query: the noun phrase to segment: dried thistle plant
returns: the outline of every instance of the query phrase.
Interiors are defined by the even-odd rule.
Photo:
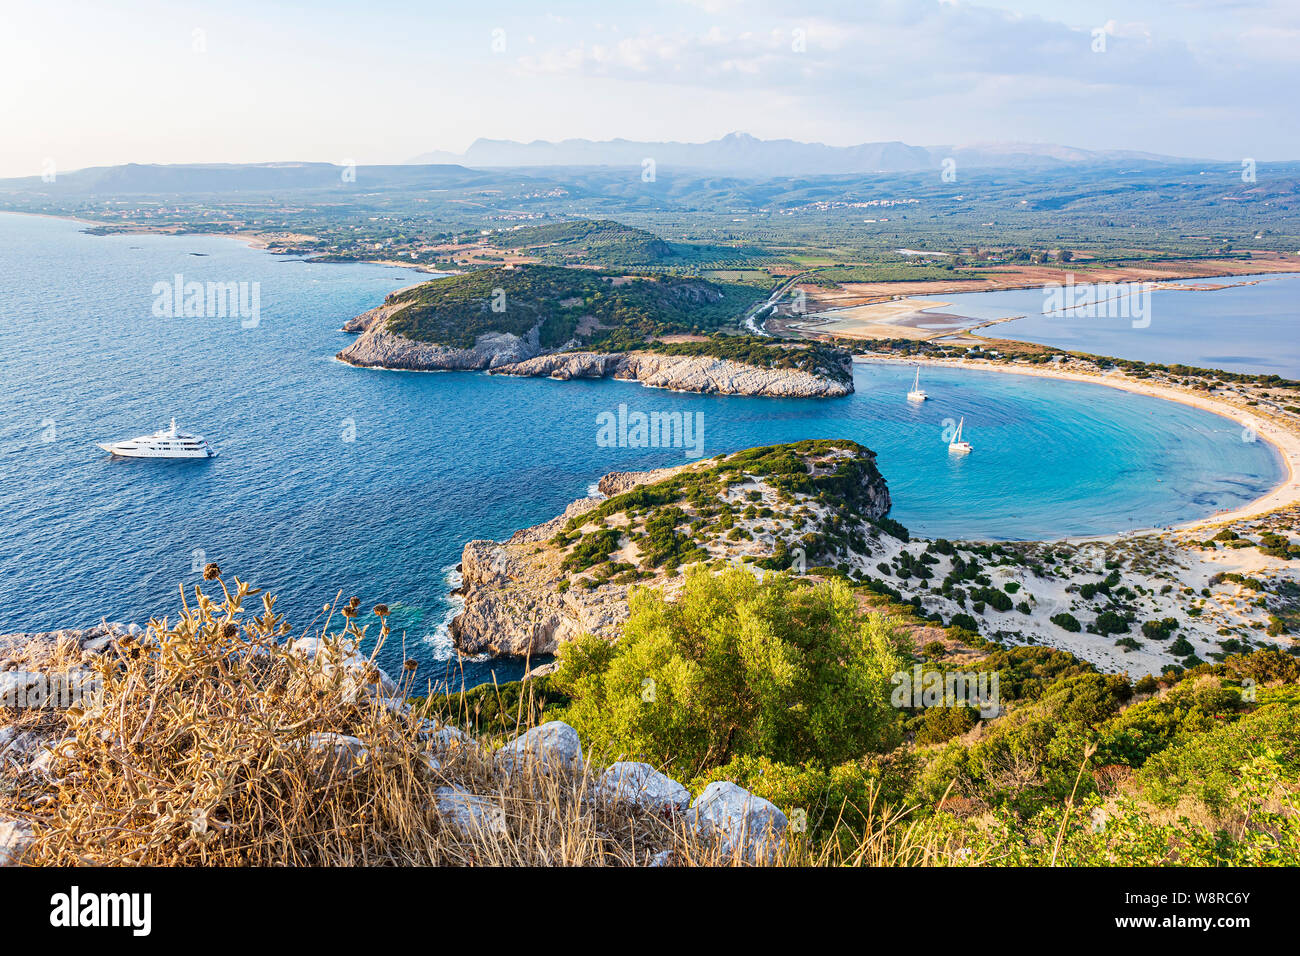
[[[36,839],[22,862],[34,865],[645,865],[657,856],[673,865],[735,865],[689,829],[682,816],[662,816],[588,799],[594,769],[586,764],[570,773],[498,773],[488,739],[430,751],[431,720],[392,700],[406,689],[377,688],[378,668],[356,651],[367,637],[354,600],[341,605],[343,628],[334,633],[327,618],[307,655],[285,641],[290,629],[274,608],[275,599],[237,580],[231,591],[215,566],[208,567],[204,584],[184,595],[178,620],[154,620],[140,636],[122,635],[94,665],[103,690],[94,701],[65,711],[25,715],[21,720],[62,724],[43,769],[0,778],[0,815],[30,824]],[[944,861],[946,848],[921,846],[896,812],[872,808],[865,832],[813,846],[795,837],[777,862],[801,865]],[[439,809],[439,790],[450,786],[472,795],[496,826],[463,826]],[[379,604],[380,646],[388,634],[387,607]],[[251,599],[260,599],[259,614],[244,611]]]

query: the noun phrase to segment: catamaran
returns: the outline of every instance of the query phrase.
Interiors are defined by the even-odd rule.
[[[117,457],[179,459],[215,457],[216,453],[201,436],[193,435],[179,431],[174,417],[169,427],[153,434],[120,442],[98,443],[99,447]]]
[[[919,389],[919,372],[920,366],[918,365],[916,370],[916,374],[913,389],[907,393],[907,400],[915,402],[921,402],[926,401],[928,397],[925,391]]]
[[[964,423],[964,417],[962,417],[955,434],[948,447],[950,454],[967,454],[972,451],[972,447],[969,442],[962,440],[962,430]]]

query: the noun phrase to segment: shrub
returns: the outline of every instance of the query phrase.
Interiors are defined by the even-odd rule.
[[[1113,611],[1105,611],[1098,615],[1093,624],[1096,632],[1102,635],[1124,633],[1130,630],[1130,624],[1125,618]]]
[[[1144,622],[1141,629],[1143,636],[1151,640],[1164,640],[1170,637],[1179,626],[1179,622],[1174,617],[1166,617],[1160,620],[1152,620]]]
[[[916,732],[915,739],[918,744],[938,744],[965,733],[978,722],[979,716],[975,709],[964,706],[938,706],[925,708],[920,719],[920,725]]]
[[[902,632],[895,621],[878,614],[860,615],[851,588],[839,579],[804,588],[782,575],[769,575],[762,583],[736,568],[715,576],[697,567],[688,572],[680,597],[672,602],[658,591],[638,590],[629,598],[630,615],[617,645],[590,636],[562,645],[554,686],[573,700],[564,713],[595,753],[646,760],[691,776],[741,755],[766,756],[784,763],[835,763],[892,745],[901,731],[898,712],[889,705],[889,677],[901,669]]]
[[[1061,612],[1051,616],[1050,621],[1060,627],[1069,632],[1076,633],[1082,630],[1080,622],[1071,614],[1067,612]]]

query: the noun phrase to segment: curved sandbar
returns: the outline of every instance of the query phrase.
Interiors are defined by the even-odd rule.
[[[1156,384],[1129,377],[1117,370],[1102,374],[1074,370],[1052,369],[987,360],[943,359],[855,354],[854,363],[862,364],[923,365],[981,370],[1102,385],[1192,406],[1238,423],[1277,450],[1287,469],[1287,477],[1267,494],[1244,506],[1176,526],[1175,530],[1185,530],[1257,517],[1300,502],[1300,436],[1291,426],[1261,412],[1257,406],[1238,405],[1220,398],[1211,398],[1192,390]],[[1167,529],[1139,529],[1122,533],[1128,536]]]

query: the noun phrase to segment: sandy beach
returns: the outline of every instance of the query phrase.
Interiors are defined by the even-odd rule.
[[[1243,440],[1264,440],[1275,448],[1286,465],[1287,477],[1267,494],[1243,507],[1218,513],[1174,528],[1180,531],[1257,517],[1300,502],[1300,436],[1290,425],[1255,406],[1250,406],[1219,397],[1210,397],[1192,390],[1154,384],[1125,376],[1119,371],[1103,374],[992,362],[988,360],[905,358],[869,355],[854,355],[854,362],[862,364],[892,364],[944,366],[1096,384],[1189,405],[1234,421],[1243,427]],[[1155,528],[1123,532],[1127,536],[1166,530]]]
[[[1222,578],[1226,572],[1271,581],[1294,581],[1293,563],[1283,558],[1264,555],[1254,548],[1230,549],[1202,547],[1212,527],[1257,518],[1300,503],[1300,436],[1293,425],[1244,403],[1126,377],[1118,371],[1100,375],[1072,369],[1046,369],[980,360],[901,358],[859,354],[855,363],[946,366],[1103,385],[1196,407],[1239,424],[1244,432],[1275,447],[1287,465],[1287,478],[1267,494],[1242,507],[1169,528],[1148,528],[1029,544],[1029,548],[1050,548],[1089,575],[1102,576],[1105,567],[1122,567],[1126,582],[1139,586],[1140,614],[1150,621],[1173,615],[1181,621],[1180,635],[1190,641],[1202,660],[1217,652],[1225,635],[1288,646],[1289,639],[1264,637],[1272,608],[1259,606],[1257,592]],[[1138,647],[1120,647],[1111,636],[1067,631],[1050,619],[1056,614],[1069,611],[1084,620],[1097,609],[1076,592],[1080,572],[1042,576],[1019,569],[994,569],[999,586],[1012,579],[1033,606],[1031,615],[985,608],[982,620],[995,629],[1025,635],[1032,641],[1063,649],[1111,673],[1159,674],[1166,665],[1181,663],[1166,644],[1143,639]],[[1200,604],[1196,616],[1185,613],[1188,601]],[[954,613],[963,609],[952,603],[943,612]]]

